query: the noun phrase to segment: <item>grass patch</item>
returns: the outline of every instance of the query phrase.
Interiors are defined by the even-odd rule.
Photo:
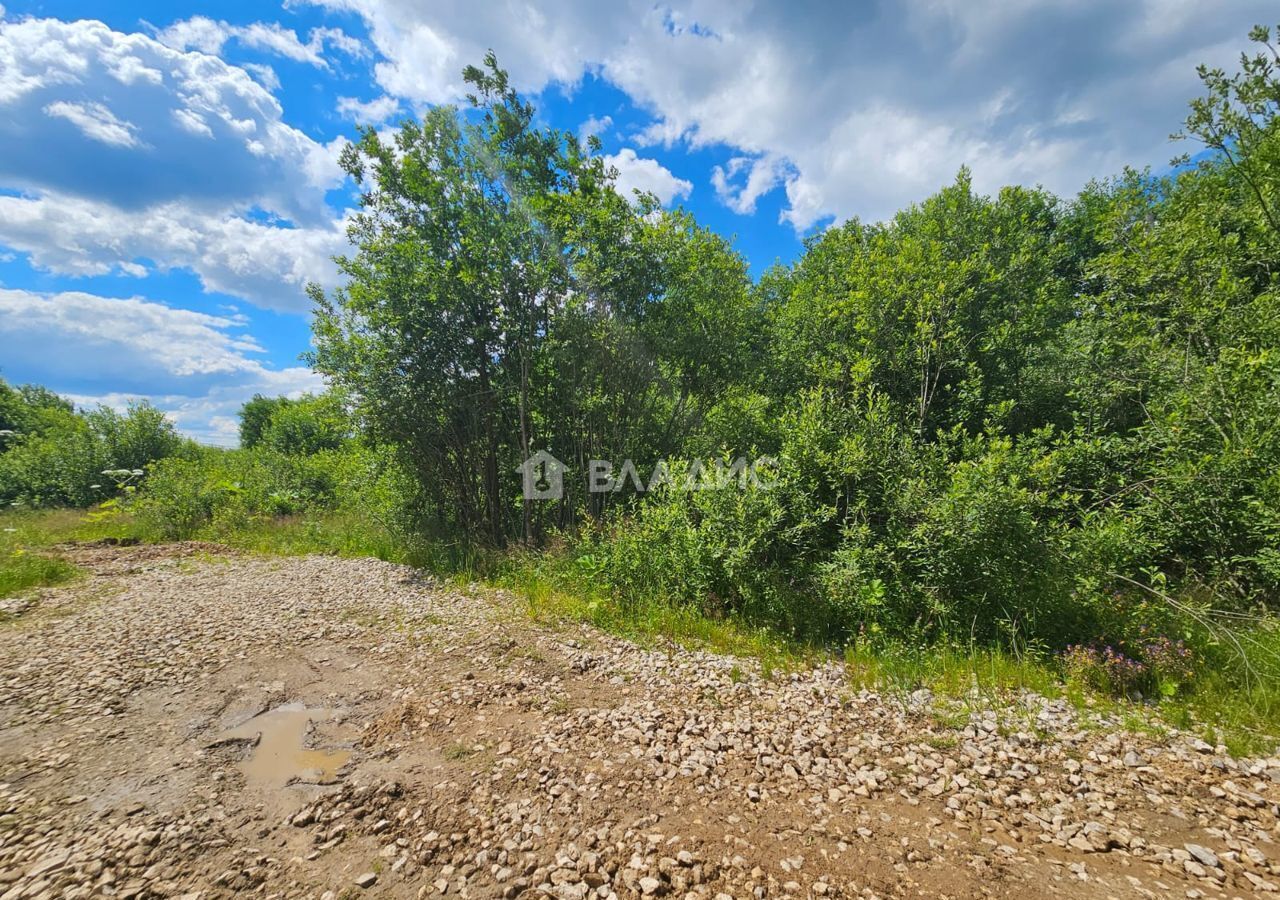
[[[1202,731],[1204,739],[1213,744],[1224,743],[1233,755],[1248,755],[1275,752],[1280,743],[1280,637],[1280,631],[1269,622],[1237,635],[1240,647],[1222,648],[1220,657],[1203,672],[1186,695],[1169,699],[1160,704],[1161,716],[1176,727]]]
[[[711,651],[725,655],[758,660],[764,677],[796,670],[812,664],[820,656],[815,649],[792,642],[763,627],[756,627],[731,617],[711,618],[691,605],[658,600],[623,601],[578,570],[568,554],[517,552],[508,555],[486,576],[489,582],[523,597],[529,616],[548,625],[566,621],[583,622],[650,648],[676,647]]]
[[[15,511],[0,512],[0,598],[18,595],[31,589],[56,585],[70,580],[78,574],[77,568],[52,549],[56,544],[69,539],[82,527],[83,514],[60,510],[47,512]]]
[[[457,742],[450,745],[444,749],[443,754],[445,758],[451,761],[461,761],[467,759],[479,751],[473,746],[461,742]]]
[[[33,588],[52,586],[69,580],[77,574],[76,567],[59,557],[27,551],[22,548],[8,548],[0,545],[0,598],[13,596]]]
[[[865,642],[845,650],[844,660],[852,682],[856,688],[878,689],[903,694],[925,688],[945,697],[990,696],[1025,690],[1033,691],[1049,697],[1062,696],[1063,685],[1050,660],[1030,653],[1016,654],[996,648],[938,645],[918,646],[897,642],[882,641],[877,643]]]

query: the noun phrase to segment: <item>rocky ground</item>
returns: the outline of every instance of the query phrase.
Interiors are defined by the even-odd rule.
[[[587,897],[1246,897],[1275,891],[1280,881],[1280,759],[1239,760],[1191,738],[1156,739],[1082,724],[1067,704],[1035,697],[944,702],[923,692],[902,698],[855,690],[838,665],[765,680],[752,664],[704,653],[644,649],[582,627],[537,627],[501,594],[445,588],[408,569],[372,560],[242,558],[206,545],[81,547],[68,551],[92,576],[0,611],[0,899],[74,897]]]

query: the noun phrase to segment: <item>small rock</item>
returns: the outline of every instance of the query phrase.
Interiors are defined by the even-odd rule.
[[[1220,867],[1220,862],[1218,856],[1211,850],[1201,845],[1188,843],[1184,844],[1184,848],[1196,861],[1205,866],[1212,868],[1216,868]]]

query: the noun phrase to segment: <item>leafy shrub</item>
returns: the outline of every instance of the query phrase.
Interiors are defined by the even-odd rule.
[[[1142,645],[1140,651],[1150,670],[1160,693],[1170,695],[1192,682],[1196,674],[1197,666],[1195,654],[1182,639],[1170,639],[1162,634],[1149,639]]]
[[[340,448],[350,435],[351,423],[338,397],[330,392],[319,396],[305,396],[298,400],[284,402],[275,408],[261,434],[259,443],[281,454],[307,455]]]
[[[106,473],[111,470],[139,470],[154,460],[190,451],[191,444],[180,437],[164,414],[146,402],[131,404],[124,414],[102,407],[78,414],[69,402],[44,389],[28,386],[15,390],[0,382],[0,420],[8,432],[0,446],[0,504],[35,507],[67,505],[82,506],[113,496],[118,486]]]
[[[936,621],[941,631],[968,635],[987,641],[1002,634],[1039,636],[1065,599],[1062,594],[1060,544],[1048,498],[1025,454],[1015,453],[1009,439],[993,439],[972,459],[953,465],[947,485],[922,507],[920,519],[901,545],[908,571],[914,575],[925,603],[924,615]]]
[[[283,454],[262,445],[253,450],[223,450],[206,448],[188,458],[168,458],[152,465],[131,509],[148,532],[166,539],[185,539],[201,534],[222,538],[254,523],[319,511],[346,509],[358,512],[389,529],[407,530],[410,486],[389,451],[377,451],[352,443],[339,450],[327,450],[306,456]]]
[[[1154,635],[1144,626],[1142,640],[1134,646],[1117,646],[1095,642],[1088,645],[1071,645],[1062,654],[1063,667],[1069,676],[1096,689],[1118,696],[1129,696],[1136,693],[1168,697],[1174,696],[1193,682],[1197,674],[1198,664],[1195,652],[1181,639],[1172,639],[1164,635]]]
[[[215,510],[240,491],[239,485],[222,477],[213,477],[207,462],[209,453],[193,459],[173,458],[159,461],[152,465],[143,490],[133,510],[145,529],[163,539],[188,539],[212,520]]]

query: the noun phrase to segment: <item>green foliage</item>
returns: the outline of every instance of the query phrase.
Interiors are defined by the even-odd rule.
[[[395,447],[419,486],[423,520],[496,545],[516,536],[532,542],[549,528],[571,525],[582,509],[599,516],[614,498],[588,494],[579,481],[556,506],[521,503],[515,469],[537,449],[547,449],[582,470],[590,458],[653,458],[678,452],[721,390],[743,376],[755,312],[744,262],[724,240],[680,212],[662,212],[651,195],[625,199],[611,188],[616,177],[570,133],[537,127],[534,110],[513,91],[491,56],[483,69],[467,69],[475,115],[437,106],[418,122],[406,121],[391,141],[368,129],[343,157],[343,166],[363,186],[362,209],[349,230],[355,253],[339,263],[348,283],[330,296],[312,288],[317,305],[315,366],[352,397],[372,439]]]
[[[240,445],[244,450],[263,446],[281,453],[309,455],[320,451],[338,449],[352,434],[352,422],[341,397],[331,391],[318,396],[306,395],[296,399],[283,396],[271,398],[257,394],[242,406],[240,413]]]
[[[35,588],[54,585],[68,580],[76,574],[76,568],[56,555],[45,551],[32,539],[33,535],[28,523],[10,513],[0,517],[0,598],[10,597]]]
[[[1197,70],[1207,94],[1192,101],[1182,137],[1193,137],[1215,152],[1214,164],[1226,163],[1233,175],[1236,189],[1230,199],[1238,199],[1257,217],[1258,225],[1268,231],[1270,241],[1280,240],[1280,203],[1275,176],[1280,166],[1280,144],[1276,141],[1280,126],[1280,52],[1272,42],[1272,31],[1265,26],[1255,26],[1248,37],[1260,47],[1254,54],[1241,54],[1241,72],[1229,76],[1222,69],[1200,66]]]
[[[281,454],[308,455],[340,448],[351,435],[351,421],[338,396],[331,392],[318,396],[308,396],[281,404],[272,413],[257,443]]]
[[[239,428],[240,446],[245,449],[253,449],[261,442],[273,416],[277,411],[291,404],[291,400],[285,396],[267,397],[261,394],[256,394],[241,407],[239,414],[240,421]]]
[[[712,617],[731,615],[829,644],[964,642],[1051,654],[1075,646],[1065,665],[1095,688],[1176,697],[1229,657],[1248,659],[1224,624],[1276,613],[1280,546],[1280,282],[1273,217],[1280,175],[1279,80],[1268,32],[1258,31],[1266,52],[1245,59],[1239,76],[1202,72],[1210,97],[1194,105],[1187,129],[1217,152],[1166,179],[1135,172],[1090,187],[1069,204],[1034,190],[1006,189],[992,199],[975,194],[963,170],[955,184],[883,224],[846,223],[811,239],[800,261],[768,271],[753,291],[767,324],[767,350],[752,357],[763,377],[745,379],[708,409],[709,430],[684,445],[706,455],[747,444],[778,455],[781,477],[768,495],[669,493],[651,497],[590,531],[580,545],[596,577],[628,605],[659,598]],[[1108,644],[1124,659],[1109,666],[1089,655]]]
[[[180,437],[163,413],[146,403],[131,404],[125,414],[103,407],[83,413],[74,411],[70,403],[44,389],[27,386],[15,391],[0,381],[0,411],[13,434],[7,435],[0,456],[0,504],[37,507],[65,505],[82,506],[108,499],[118,492],[121,483],[109,473],[118,470],[141,470],[151,461],[190,451],[191,445]]]
[[[961,170],[956,183],[883,225],[866,226],[855,219],[812,240],[795,268],[788,290],[774,306],[775,339],[783,376],[775,385],[786,392],[815,383],[842,395],[872,386],[887,397],[921,436],[929,439],[957,425],[976,430],[993,417],[1016,434],[1057,419],[1054,384],[1036,364],[1047,335],[1070,317],[1072,254],[1061,228],[1063,213],[1055,199],[1043,193],[1007,187],[996,200],[974,194],[967,170]]]

